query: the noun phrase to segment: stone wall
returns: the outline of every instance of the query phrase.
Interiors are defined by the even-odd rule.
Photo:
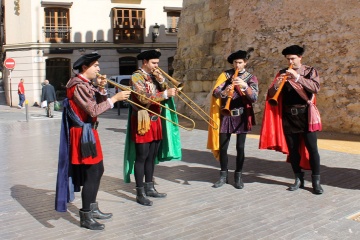
[[[225,59],[230,53],[240,49],[246,50],[249,46],[255,49],[246,68],[258,77],[260,84],[260,95],[255,107],[257,122],[261,123],[266,92],[269,85],[278,70],[287,66],[287,62],[281,54],[282,49],[291,44],[306,45],[306,50],[301,63],[317,67],[321,78],[321,89],[317,97],[317,102],[323,121],[323,127],[325,131],[360,133],[360,91],[359,80],[360,70],[359,66],[360,54],[360,18],[359,14],[360,0],[324,0],[320,2],[316,0],[297,1],[293,0],[271,0],[267,1],[255,0],[240,1],[236,0],[184,0],[178,36],[178,49],[174,60],[175,79],[185,82],[184,92],[208,112],[210,92],[217,78],[222,71],[232,67]],[[189,112],[184,105],[178,102],[178,109],[182,112]]]

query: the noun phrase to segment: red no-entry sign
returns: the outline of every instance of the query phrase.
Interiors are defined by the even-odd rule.
[[[5,69],[6,68],[10,70],[14,69],[15,65],[15,60],[11,58],[7,58],[4,62]]]

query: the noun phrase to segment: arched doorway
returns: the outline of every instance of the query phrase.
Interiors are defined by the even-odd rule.
[[[121,57],[123,58],[119,58],[119,74],[122,75],[132,75],[134,71],[135,71],[138,69],[138,65],[137,58],[135,57]]]
[[[67,83],[71,76],[71,63],[70,59],[64,58],[51,58],[46,60],[46,79],[48,79],[50,83],[54,86],[56,92],[57,100],[62,100],[64,99],[66,95],[66,91],[65,87]]]

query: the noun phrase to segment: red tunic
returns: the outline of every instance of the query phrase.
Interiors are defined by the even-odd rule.
[[[136,143],[144,143],[151,142],[157,140],[161,140],[162,138],[162,128],[161,119],[159,116],[156,121],[150,121],[150,130],[143,135],[138,134],[137,127],[138,129],[138,120],[137,115],[135,110],[133,108],[134,113],[131,116],[131,124],[132,140]],[[160,107],[155,105],[156,104],[152,104],[148,109],[160,115]],[[139,101],[132,94],[132,99],[134,99],[134,103],[135,102],[139,104]],[[151,112],[149,115],[152,116]]]
[[[161,109],[158,104],[148,100],[148,98],[156,102],[164,101],[163,92],[167,88],[167,84],[165,82],[159,85],[152,75],[149,75],[142,71],[138,69],[132,76],[130,83],[133,88],[135,92],[139,93],[140,95],[132,93],[131,96],[132,101],[160,115]],[[162,139],[162,129],[161,120],[159,116],[156,121],[150,121],[150,130],[143,135],[139,135],[137,130],[138,124],[137,114],[137,110],[141,110],[139,107],[132,105],[131,126],[132,140],[136,143],[146,143]],[[154,114],[149,113],[150,117]]]
[[[71,79],[67,85],[67,96],[69,100],[69,104],[74,112],[83,122],[87,122],[91,121],[93,123],[97,120],[97,116],[111,107],[110,103],[106,100],[108,96],[102,96],[95,87],[90,84],[87,80],[81,77],[76,77]],[[70,152],[71,160],[72,164],[94,164],[98,163],[103,159],[103,155],[99,136],[97,130],[93,129],[94,137],[96,141],[96,146],[97,156],[93,158],[92,156],[85,158],[82,157],[80,148],[82,131],[82,127],[70,127]]]

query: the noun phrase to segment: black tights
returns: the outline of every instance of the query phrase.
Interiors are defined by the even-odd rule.
[[[285,134],[285,136],[287,144],[289,151],[289,157],[291,162],[292,168],[294,173],[300,173],[301,171],[300,163],[301,157],[299,151],[300,139],[300,135],[302,135],[304,140],[305,145],[309,153],[310,166],[312,171],[312,175],[319,175],[320,173],[320,156],[318,152],[317,143],[317,137],[316,132],[304,132],[306,133],[289,134]]]
[[[82,177],[84,178],[83,187],[81,192],[82,202],[82,210],[85,211],[90,211],[90,204],[96,202],[96,199],[100,184],[100,181],[104,171],[104,168],[103,161],[99,162],[99,163],[91,165],[82,165],[82,172],[84,176]]]
[[[145,174],[145,182],[151,182],[153,181],[153,177],[155,164],[155,159],[158,152],[159,145],[160,141],[152,141],[154,142],[144,143],[138,143],[135,145],[136,149],[136,157],[134,169],[134,173],[135,177],[136,187],[142,187],[144,186],[143,182],[144,176]]]
[[[228,156],[227,152],[231,136],[231,133],[220,133],[219,137],[220,139],[220,161],[221,171],[227,171],[228,169]],[[236,134],[236,148],[237,152],[236,163],[236,172],[241,172],[243,167],[245,157],[245,153],[244,152],[245,146],[246,134]]]

